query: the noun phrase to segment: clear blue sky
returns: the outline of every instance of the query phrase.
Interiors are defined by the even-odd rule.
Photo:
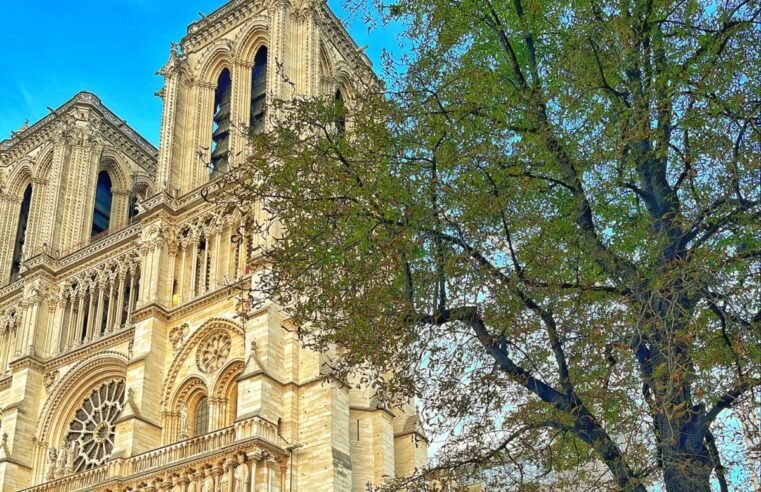
[[[153,94],[161,88],[162,79],[154,74],[167,61],[170,42],[180,40],[186,32],[187,25],[199,18],[198,12],[209,13],[224,4],[224,0],[27,0],[22,2],[3,2],[0,32],[0,45],[5,46],[0,67],[0,140],[7,138],[11,131],[19,129],[27,118],[33,123],[48,114],[47,106],[56,108],[82,89],[98,95],[107,106],[157,146],[161,112],[161,100]],[[359,45],[371,45],[367,52],[378,68],[382,48],[391,46],[390,31],[377,29],[371,33],[358,19],[347,26]],[[330,0],[329,4],[340,18],[346,19],[340,8],[340,0]]]

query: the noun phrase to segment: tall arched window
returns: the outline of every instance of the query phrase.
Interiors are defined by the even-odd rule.
[[[266,85],[267,75],[268,51],[266,47],[261,47],[257,52],[254,59],[254,65],[252,71],[252,89],[251,94],[249,131],[251,136],[261,133],[264,128],[264,123],[265,107],[267,87]]]
[[[229,162],[229,142],[231,118],[231,92],[232,85],[230,72],[228,69],[224,69],[219,77],[215,92],[212,141],[211,160],[210,166],[212,175],[218,172],[222,172],[226,170]]]
[[[24,247],[31,203],[32,193],[32,186],[31,184],[26,187],[23,196],[18,221],[17,230],[14,244],[14,248],[11,269],[11,282],[19,275],[21,266]]]
[[[336,130],[338,134],[342,134],[345,130],[346,124],[346,110],[343,95],[340,89],[335,92],[334,100],[336,115],[335,126],[336,124]]]
[[[98,175],[96,190],[91,237],[108,230],[110,225],[111,208],[113,199],[112,190],[112,183],[110,177],[104,169]]]
[[[207,433],[209,426],[209,413],[208,398],[204,395],[198,402],[194,410],[193,421],[193,436],[196,437]]]

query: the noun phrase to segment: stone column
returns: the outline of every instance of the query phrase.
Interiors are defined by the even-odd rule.
[[[132,314],[135,304],[135,292],[139,283],[136,280],[136,275],[137,267],[133,265],[130,268],[130,287],[128,303],[127,310],[127,323],[131,323],[131,318]]]
[[[119,284],[117,300],[115,307],[114,323],[113,330],[116,331],[122,326],[122,314],[124,302],[125,287],[127,279],[127,267],[123,267],[118,273],[117,280]]]
[[[8,354],[7,350],[10,332],[9,328],[6,325],[2,330],[0,337],[0,375],[5,374],[7,368],[6,366]]]
[[[250,105],[253,62],[253,57],[251,60],[235,59],[232,69],[232,80],[231,121],[234,129],[242,129],[248,127],[250,120]],[[233,130],[230,136],[230,166],[231,168],[243,161],[246,157],[245,148],[247,144],[248,137],[248,133],[242,134],[240,132]]]
[[[105,279],[101,277],[98,282],[98,296],[97,305],[94,328],[95,328],[94,336],[99,337],[105,334],[105,330],[103,330],[103,320],[104,300],[105,288],[104,283]]]
[[[178,289],[179,295],[179,303],[182,304],[186,299],[186,289],[185,289],[187,265],[186,260],[188,245],[188,241],[184,239],[181,243],[181,247],[182,251],[180,269],[180,280]]]
[[[169,263],[167,271],[167,279],[166,290],[165,288],[167,302],[164,303],[166,307],[170,308],[174,305],[173,292],[175,280],[176,259],[178,246],[176,241],[172,240],[168,246]]]
[[[110,333],[113,331],[114,303],[114,288],[115,278],[109,275],[108,282],[109,286],[108,303],[107,311],[106,328],[107,332]]]
[[[78,297],[73,290],[70,289],[68,293],[69,316],[67,321],[66,336],[65,349],[67,350],[73,346],[76,338],[74,334],[76,330],[77,317],[75,314],[75,304],[78,302],[75,297]]]
[[[93,339],[95,319],[96,315],[95,310],[95,293],[96,285],[92,284],[89,288],[88,313],[85,342],[86,343]]]
[[[247,250],[246,246],[247,242],[247,233],[245,225],[242,225],[240,229],[240,233],[238,245],[238,256],[237,273],[236,278],[239,278],[245,274],[245,268],[247,257]]]
[[[73,341],[74,345],[78,345],[82,342],[82,338],[81,338],[84,325],[84,318],[83,314],[84,310],[84,298],[87,294],[86,289],[83,285],[80,285],[78,295],[79,300],[78,303],[78,310],[76,318],[76,324]]]
[[[211,280],[210,284],[212,290],[215,290],[220,283],[219,274],[221,262],[221,248],[220,248],[222,228],[221,224],[215,224],[213,229],[214,233],[214,253],[213,255],[214,259],[211,266],[210,271]]]
[[[197,279],[196,270],[197,270],[198,250],[198,238],[194,236],[192,240],[191,255],[190,284],[189,294],[188,299],[190,300],[196,298],[197,287],[196,283]]]

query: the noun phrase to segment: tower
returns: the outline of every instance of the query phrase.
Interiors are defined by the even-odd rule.
[[[256,244],[267,239],[245,229],[240,215],[205,200],[199,191],[227,168],[244,163],[250,137],[266,128],[272,100],[279,98],[341,95],[350,111],[353,81],[373,75],[369,63],[325,4],[308,2],[233,0],[189,27],[187,36],[171,49],[169,61],[160,71],[165,83],[160,95],[164,102],[159,149],[155,149],[90,93],[81,93],[43,119],[0,144],[0,233],[3,239],[0,255],[0,413],[0,486],[1,490],[66,491],[184,490],[311,491],[362,491],[368,482],[379,483],[391,476],[408,474],[426,461],[427,447],[413,406],[389,410],[375,401],[369,391],[327,382],[321,356],[302,347],[286,312],[271,303],[253,312],[236,295],[250,284],[256,272]]]

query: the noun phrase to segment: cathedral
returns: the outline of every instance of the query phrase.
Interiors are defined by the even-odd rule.
[[[308,0],[233,0],[188,27],[187,35],[171,49],[167,64],[161,69],[163,110],[158,150],[106,107],[95,94],[81,92],[42,119],[0,143],[0,491],[146,491],[219,492],[362,491],[391,477],[407,476],[427,463],[427,443],[413,404],[391,410],[376,400],[370,391],[327,380],[324,356],[302,347],[286,312],[271,303],[254,308],[239,297],[256,276],[258,246],[269,239],[247,231],[241,216],[206,199],[204,190],[227,169],[244,162],[251,137],[267,128],[269,101],[298,97],[340,98],[349,112],[356,81],[373,76],[371,64],[324,2]]]

